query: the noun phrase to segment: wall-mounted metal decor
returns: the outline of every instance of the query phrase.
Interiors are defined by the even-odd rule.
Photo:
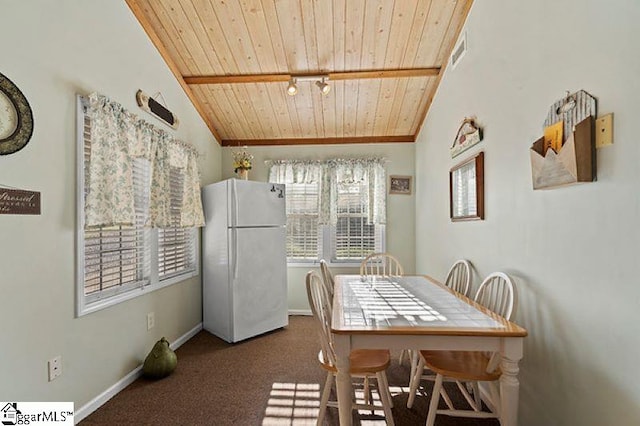
[[[593,182],[596,178],[596,160],[594,126],[594,122],[597,112],[597,103],[595,97],[583,90],[571,94],[567,93],[565,97],[555,102],[550,108],[544,123],[544,136],[535,141],[530,149],[530,155],[533,189],[546,189],[584,182]]]
[[[457,132],[453,143],[450,149],[451,157],[453,158],[470,148],[482,140],[482,130],[476,123],[474,118],[465,118],[461,124]]]
[[[0,187],[0,214],[33,215],[41,215],[40,192],[29,191],[23,190]]]
[[[141,90],[136,91],[136,99],[138,106],[172,128],[177,130],[179,123],[177,116],[153,98],[149,96]],[[159,92],[157,95],[162,96]]]
[[[33,132],[33,116],[31,108],[26,98],[17,86],[5,76],[0,73],[0,155],[8,155],[20,150],[29,142]]]

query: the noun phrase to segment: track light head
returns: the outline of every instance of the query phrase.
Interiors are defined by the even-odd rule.
[[[289,81],[287,89],[287,94],[291,96],[295,96],[298,91],[295,78],[291,78]]]
[[[325,78],[323,77],[321,81],[316,81],[315,83],[318,87],[322,94],[323,95],[327,95],[330,91],[331,88],[329,84],[325,82]]]

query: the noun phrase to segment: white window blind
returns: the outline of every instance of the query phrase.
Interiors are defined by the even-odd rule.
[[[170,172],[171,204],[171,221],[174,227],[165,229],[158,229],[158,271],[159,279],[166,279],[180,273],[191,271],[195,271],[196,267],[195,256],[195,240],[193,228],[180,228],[180,215],[183,199],[184,174],[180,168],[172,167]]]
[[[370,253],[382,251],[382,235],[384,226],[368,224],[368,206],[365,195],[368,190],[368,185],[364,183],[345,183],[338,185],[337,204],[337,222],[332,231],[332,248],[331,261],[336,262],[360,261]]]
[[[320,228],[318,224],[319,207],[318,198],[318,183],[309,184],[301,183],[287,183],[286,189],[287,231],[287,254],[289,262],[303,262],[316,261],[320,253]]]

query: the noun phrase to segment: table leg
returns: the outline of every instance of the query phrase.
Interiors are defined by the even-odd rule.
[[[334,339],[336,357],[337,377],[336,381],[340,426],[348,426],[352,424],[352,397],[353,393],[351,377],[349,373],[350,367],[349,355],[351,351],[350,342],[350,337],[347,335],[341,335],[335,334]]]
[[[500,379],[500,399],[501,421],[501,426],[517,426],[518,419],[519,385],[518,374],[519,370],[518,361],[522,358],[523,344],[522,339],[505,339],[501,353],[502,357],[500,366],[502,371],[502,375]]]

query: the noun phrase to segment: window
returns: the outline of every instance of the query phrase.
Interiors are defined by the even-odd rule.
[[[371,253],[384,251],[383,244],[384,225],[376,225],[368,223],[368,206],[364,203],[362,193],[368,191],[368,186],[364,183],[344,183],[338,185],[337,202],[337,224],[331,227],[332,246],[331,257],[331,262],[358,262]]]
[[[150,283],[150,261],[149,252],[144,248],[150,245],[150,230],[144,228],[144,221],[147,214],[146,206],[143,200],[148,199],[147,192],[145,186],[139,184],[135,186],[135,199],[136,221],[135,226],[123,226],[101,227],[85,230],[83,243],[84,273],[84,286],[83,296],[86,302],[90,303],[131,290],[137,287],[143,287]],[[90,146],[88,128],[90,124],[88,117],[85,117],[83,169],[86,183],[88,180],[88,165],[90,161]],[[140,160],[134,162],[134,181],[138,183],[144,181],[148,176],[149,167],[147,162]],[[87,187],[85,184],[83,191],[86,196]]]
[[[283,161],[273,162],[270,173],[270,182],[286,183],[287,227],[287,255],[289,264],[307,264],[317,262],[321,259],[326,259],[333,263],[349,264],[360,263],[369,253],[385,251],[385,235],[384,214],[386,193],[384,171],[377,160],[348,160],[347,167],[341,168],[341,160],[332,160],[331,166],[322,167],[319,162]],[[368,170],[375,169],[375,173]]]
[[[195,229],[191,228],[184,228],[180,227],[179,214],[183,201],[183,193],[182,188],[184,184],[185,177],[180,168],[172,167],[170,173],[171,203],[171,213],[172,228],[162,228],[158,229],[158,275],[161,280],[175,276],[182,273],[195,271],[196,262],[195,259]]]
[[[287,243],[287,254],[289,262],[312,262],[317,260],[321,252],[320,247],[321,241],[320,228],[318,224],[319,216],[319,196],[317,183],[291,183],[286,185],[287,234],[286,245]]]
[[[157,229],[145,228],[145,221],[149,214],[150,172],[150,161],[137,157],[133,162],[133,174],[135,222],[132,226],[102,226],[84,229],[84,200],[89,188],[89,165],[91,161],[91,120],[85,112],[83,101],[80,97],[78,103],[78,221],[77,239],[78,263],[78,299],[77,314],[83,315],[197,275],[196,228],[181,228],[176,218],[175,228]],[[171,181],[171,210],[180,209],[182,205],[182,187],[184,179],[181,169],[172,167],[170,175]]]

